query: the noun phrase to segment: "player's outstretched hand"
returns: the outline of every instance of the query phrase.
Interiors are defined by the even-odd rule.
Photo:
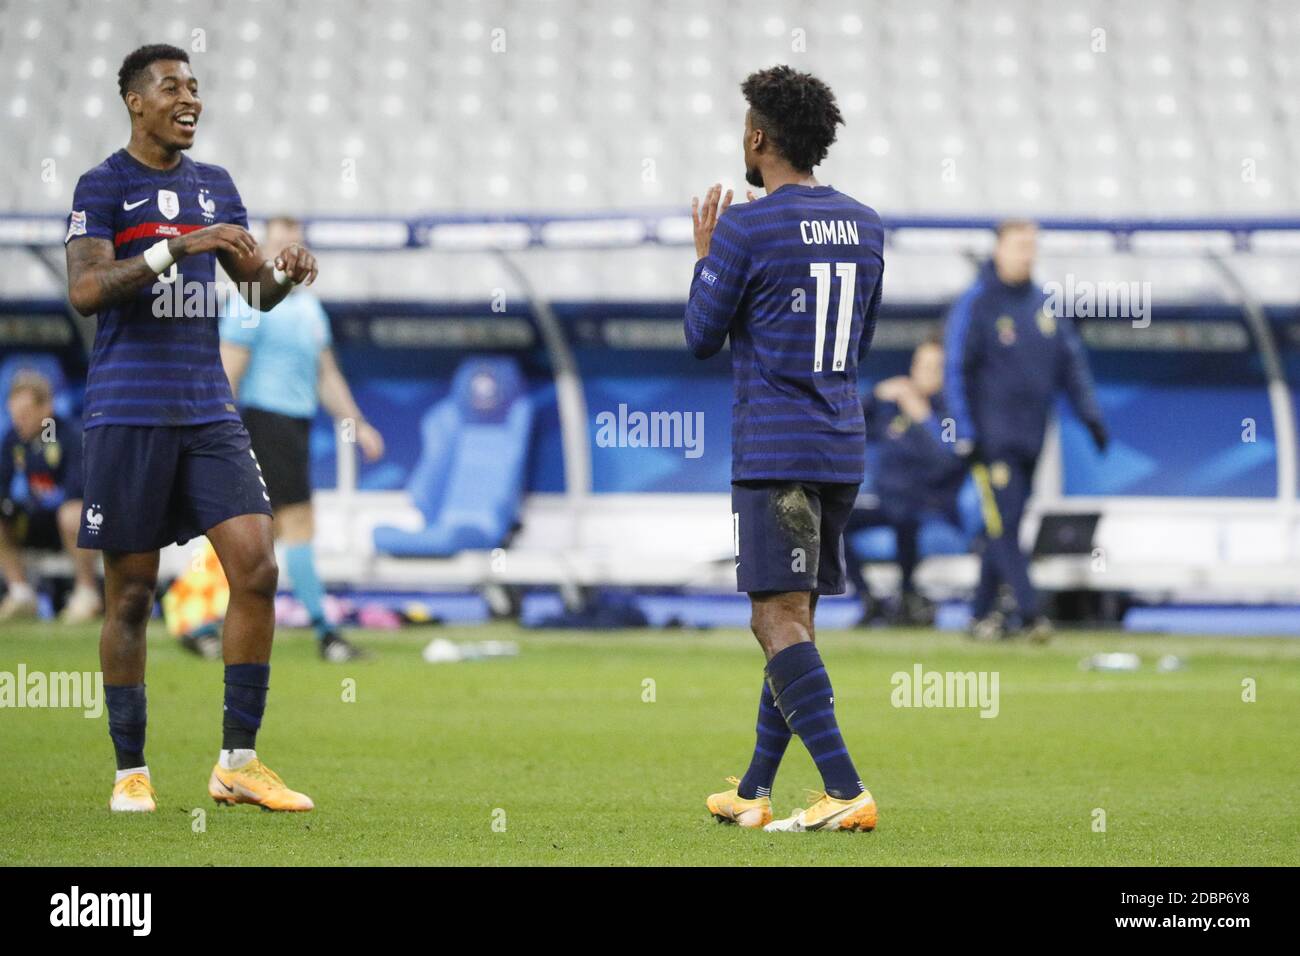
[[[178,259],[191,255],[212,252],[228,255],[238,259],[253,256],[257,253],[257,244],[250,233],[242,227],[231,223],[218,223],[170,240],[169,247],[174,258]]]
[[[707,192],[702,203],[698,196],[692,198],[692,214],[695,244],[698,258],[702,259],[708,255],[713,231],[719,217],[731,204],[733,191],[729,189],[723,194],[721,184],[714,184]]]
[[[298,243],[292,243],[284,248],[274,261],[275,268],[284,272],[290,281],[295,284],[304,283],[311,286],[318,274],[316,258],[305,246]]]

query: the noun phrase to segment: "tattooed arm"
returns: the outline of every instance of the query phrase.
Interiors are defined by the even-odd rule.
[[[155,282],[157,278],[141,256],[121,261],[115,260],[113,242],[106,239],[83,237],[72,240],[66,247],[69,298],[74,308],[83,316],[89,316],[112,304],[128,299],[141,287]]]
[[[69,299],[79,314],[88,316],[111,306],[128,300],[142,288],[153,284],[158,278],[142,255],[123,260],[116,260],[112,240],[84,236],[71,240],[66,247]],[[168,239],[168,248],[174,260],[179,261],[186,256],[215,251],[222,255],[249,256],[256,254],[257,246],[251,235],[241,227],[230,224],[218,224],[181,236]]]

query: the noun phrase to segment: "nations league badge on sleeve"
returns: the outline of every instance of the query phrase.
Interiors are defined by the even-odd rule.
[[[86,235],[86,211],[74,211],[70,215],[67,233],[65,237],[65,244],[73,237]]]

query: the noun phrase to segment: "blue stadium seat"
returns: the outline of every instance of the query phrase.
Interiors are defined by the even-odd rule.
[[[522,497],[533,415],[533,403],[526,393],[523,375],[514,360],[506,358],[473,358],[461,364],[454,376],[450,395],[430,408],[421,421],[422,451],[406,488],[427,522],[422,530],[411,532],[383,525],[373,531],[376,551],[403,557],[446,557],[467,549],[490,549],[502,545],[514,525]]]

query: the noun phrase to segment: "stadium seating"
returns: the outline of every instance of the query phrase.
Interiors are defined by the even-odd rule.
[[[418,531],[385,526],[374,529],[374,545],[378,552],[404,557],[447,557],[464,550],[488,549],[503,545],[519,513],[533,412],[531,399],[523,393],[523,379],[517,365],[510,359],[470,359],[455,372],[451,396],[433,407],[421,421],[422,453],[408,484],[408,491],[426,522]]]
[[[847,122],[820,175],[887,214],[1015,213],[1143,216],[1268,213],[1300,203],[1300,9],[1288,0],[1155,0],[1135,15],[1123,0],[1052,4],[1020,0],[816,0],[806,3],[673,0],[655,4],[592,0],[463,0],[454,4],[391,0],[384,16],[360,17],[346,0],[284,0],[271,18],[260,0],[112,4],[89,0],[0,0],[0,141],[17,146],[0,173],[0,210],[66,212],[76,176],[122,145],[126,133],[114,77],[122,55],[140,42],[163,40],[191,49],[206,105],[195,157],[230,167],[251,213],[402,215],[441,211],[533,211],[682,206],[710,180],[738,181],[739,81],[752,69],[778,61],[816,70],[837,90]],[[328,297],[428,298],[432,275],[440,298],[465,299],[508,284],[491,260],[408,255],[323,260],[321,292]],[[608,263],[560,253],[524,268],[547,295],[652,298],[690,263],[687,250],[647,247]],[[964,284],[970,266],[959,258],[933,256],[923,263],[891,262],[889,294],[945,296]],[[56,282],[24,256],[0,253],[0,280],[9,292],[57,293]],[[1296,284],[1271,266],[1260,275],[1263,299],[1285,299]]]
[[[139,42],[162,40],[192,49],[206,104],[200,143],[205,157],[234,169],[251,210],[405,212],[443,208],[588,208],[680,202],[712,175],[736,176],[741,77],[760,65],[782,61],[818,71],[838,90],[848,121],[826,171],[828,179],[888,211],[1006,210],[1144,214],[1257,211],[1296,201],[1293,165],[1300,145],[1300,9],[1286,0],[1147,2],[1137,18],[1121,0],[1050,4],[1021,0],[975,2],[818,0],[795,5],[774,0],[646,3],[556,0],[517,5],[495,0],[456,3],[392,2],[385,16],[359,17],[345,0],[284,0],[271,18],[262,2],[117,4],[86,0],[3,0],[1,138],[20,152],[0,179],[0,208],[66,208],[72,178],[123,143],[114,74],[123,54]],[[38,175],[43,161],[54,160],[60,175],[48,183]],[[1243,159],[1255,161],[1257,175],[1248,182],[1239,173]],[[1134,176],[1135,161],[1154,156],[1162,162]]]

